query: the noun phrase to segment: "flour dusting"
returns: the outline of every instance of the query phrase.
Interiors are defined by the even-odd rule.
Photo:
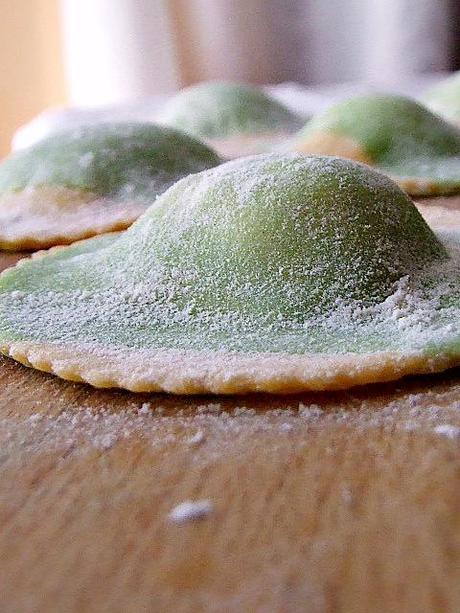
[[[31,455],[56,452],[64,457],[70,452],[79,455],[92,450],[102,454],[113,454],[118,447],[139,444],[166,457],[174,448],[176,454],[180,449],[193,464],[235,454],[243,446],[252,446],[255,441],[271,440],[270,445],[287,445],[293,449],[308,444],[308,438],[345,429],[351,436],[356,434],[366,436],[373,431],[412,436],[431,436],[457,438],[460,431],[460,384],[452,383],[440,393],[434,381],[427,389],[414,393],[410,389],[382,396],[353,390],[337,395],[324,395],[314,401],[292,397],[267,400],[267,397],[247,397],[244,402],[229,398],[222,398],[221,402],[198,402],[190,400],[179,403],[172,398],[166,402],[160,397],[153,396],[150,401],[136,401],[134,396],[130,396],[121,409],[104,407],[94,409],[82,404],[69,410],[67,399],[60,394],[44,406],[37,397],[34,411],[29,417],[16,414],[6,415],[0,418],[0,458],[22,457],[30,459]],[[148,412],[141,409],[149,404]]]
[[[434,429],[434,433],[454,439],[460,438],[460,427],[449,424],[441,424]]]

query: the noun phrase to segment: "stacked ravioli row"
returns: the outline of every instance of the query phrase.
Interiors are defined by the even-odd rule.
[[[73,243],[25,261],[0,275],[0,351],[27,365],[100,387],[121,387],[136,391],[240,393],[251,391],[285,392],[342,388],[444,369],[460,363],[460,237],[444,222],[430,228],[408,195],[449,195],[460,192],[460,130],[412,99],[386,95],[361,96],[342,102],[308,122],[259,90],[240,85],[212,82],[184,90],[164,107],[156,124],[102,123],[59,133],[13,155],[0,165],[0,249],[41,249]],[[427,219],[432,220],[430,204],[419,207]]]

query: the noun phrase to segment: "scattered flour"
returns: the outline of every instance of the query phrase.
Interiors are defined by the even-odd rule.
[[[94,446],[101,450],[107,450],[113,447],[116,442],[117,442],[118,438],[116,434],[108,432],[110,433],[105,434],[101,436],[96,436],[94,440]]]
[[[299,410],[299,415],[305,418],[318,418],[322,416],[324,411],[316,404],[314,404],[307,406],[302,403],[299,403],[298,412]]]
[[[291,424],[287,422],[280,424],[280,430],[284,432],[289,432],[293,430],[294,428],[295,427]]]
[[[434,433],[454,439],[460,438],[460,427],[449,424],[443,424],[434,428]]]
[[[120,445],[142,444],[164,456],[181,448],[191,464],[200,464],[238,452],[241,445],[253,445],[255,440],[267,440],[294,448],[308,443],[308,439],[331,429],[346,429],[353,433],[363,434],[376,429],[389,433],[404,432],[413,436],[432,434],[454,439],[460,437],[459,384],[454,384],[440,394],[435,388],[416,393],[393,392],[390,396],[364,396],[359,389],[331,396],[321,396],[313,403],[295,398],[246,397],[242,406],[236,398],[222,398],[221,402],[201,403],[191,400],[178,406],[175,398],[166,399],[153,396],[150,402],[135,402],[124,408],[90,408],[84,405],[68,409],[65,398],[58,397],[44,407],[38,397],[34,402],[34,414],[27,416],[13,413],[0,418],[0,458],[27,457],[29,462],[32,454],[57,452],[65,458],[69,451],[73,454],[86,454],[90,448],[102,453],[109,453]]]

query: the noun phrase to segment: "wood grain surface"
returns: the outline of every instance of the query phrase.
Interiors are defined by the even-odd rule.
[[[460,371],[337,393],[284,397],[252,396],[236,398],[209,397],[187,398],[92,389],[88,386],[69,383],[3,359],[0,363],[0,609],[2,613],[33,612],[261,611],[266,612],[460,612]],[[209,500],[212,512],[205,518],[180,524],[168,518],[170,511],[184,500]],[[11,265],[14,256],[3,256],[2,265]]]

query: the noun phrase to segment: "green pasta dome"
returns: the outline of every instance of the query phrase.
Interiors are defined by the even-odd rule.
[[[339,300],[356,299],[371,302],[385,297],[397,279],[443,255],[444,250],[411,201],[392,181],[365,166],[342,159],[329,157],[308,157],[294,154],[261,156],[238,160],[183,180],[166,193],[138,224],[136,231],[146,237],[151,232],[149,246],[155,254],[157,261],[170,270],[180,269],[184,277],[197,279],[200,286],[195,299],[204,307],[212,303],[214,307],[263,311],[302,318],[313,310],[332,306]]]
[[[238,83],[216,82],[206,82],[184,89],[168,102],[159,117],[162,122],[202,138],[220,138],[237,134],[262,134],[276,132],[290,133],[301,127],[302,120],[283,105],[257,88]]]
[[[336,104],[322,114],[314,117],[292,140],[288,149],[310,154],[325,154],[342,156],[372,165],[391,177],[410,193],[428,195],[460,191],[460,131],[413,100],[397,95],[374,95],[354,97]]]
[[[194,172],[198,172],[220,163],[219,157],[201,142],[173,129],[158,125],[126,122],[122,123],[101,123],[55,134],[26,149],[16,152],[0,164],[0,195],[43,186],[61,186],[90,192],[119,200],[124,199],[150,204],[152,200],[180,178]]]

